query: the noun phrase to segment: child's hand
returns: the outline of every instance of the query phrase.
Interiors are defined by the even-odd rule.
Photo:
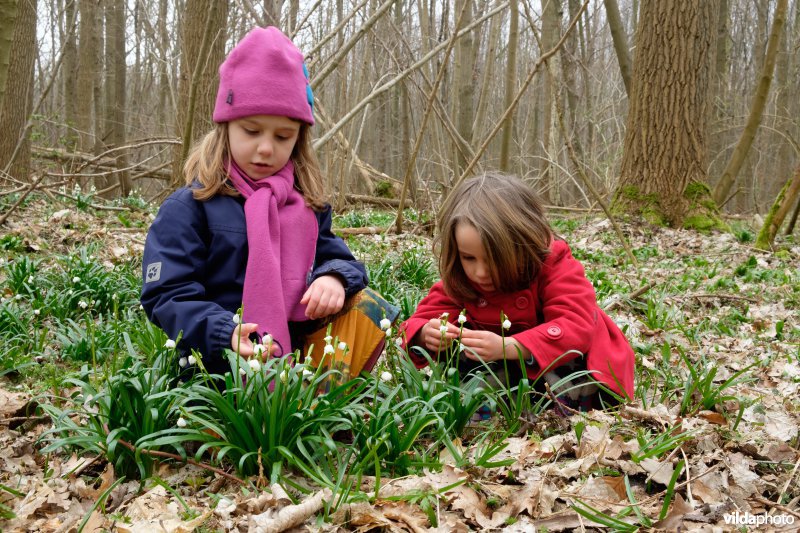
[[[443,325],[446,327],[446,332],[441,332],[442,323],[442,319],[438,318],[432,318],[422,328],[418,334],[419,343],[430,352],[437,352],[446,347],[449,343],[458,338],[459,332],[459,328],[451,323],[447,322]]]
[[[234,329],[231,340],[231,347],[234,352],[238,352],[241,356],[247,359],[251,357],[255,354],[254,350],[254,346],[252,342],[249,338],[250,334],[256,332],[258,325],[254,323],[243,323]],[[265,362],[267,357],[275,354],[278,348],[277,343],[272,343],[269,349],[269,353],[265,352],[262,354],[262,358]]]
[[[310,319],[316,319],[325,317],[339,312],[343,307],[345,299],[345,294],[344,285],[337,276],[331,275],[324,275],[313,281],[301,299],[300,303],[307,305],[305,314]]]
[[[464,328],[462,335],[461,342],[467,349],[462,352],[467,358],[474,360],[493,361],[505,359],[517,359],[518,355],[518,348],[521,350],[523,358],[530,357],[530,352],[526,348],[517,342],[514,338],[506,337],[504,342],[503,337],[489,331],[477,330],[472,330]]]

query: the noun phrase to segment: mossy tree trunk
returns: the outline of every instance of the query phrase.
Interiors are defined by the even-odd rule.
[[[614,202],[614,210],[634,214],[643,214],[653,222],[681,226],[693,207],[707,206],[713,212],[713,206],[707,203],[708,189],[703,185],[706,181],[707,135],[707,112],[715,36],[717,8],[716,1],[696,0],[662,0],[642,3],[637,31],[632,90],[622,158],[620,184]]]
[[[768,214],[756,241],[756,247],[765,250],[771,248],[775,238],[789,211],[800,196],[800,166],[798,166],[795,171],[792,178],[786,183],[780,192]]]

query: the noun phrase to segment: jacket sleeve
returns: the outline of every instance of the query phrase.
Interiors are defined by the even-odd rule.
[[[583,266],[572,256],[568,246],[562,241],[555,241],[541,271],[537,277],[538,293],[541,304],[543,322],[535,327],[512,336],[530,351],[542,370],[561,365],[569,360],[586,355],[593,342],[594,333],[601,313],[597,305],[595,291],[590,281],[586,278]]]
[[[229,346],[235,325],[232,319],[232,313],[206,298],[205,280],[208,256],[207,234],[208,230],[204,214],[191,196],[180,192],[165,200],[148,233],[144,251],[141,303],[149,319],[164,330],[170,338],[175,339],[181,334],[181,339],[178,347],[184,352],[193,349],[208,357],[216,358]]]
[[[411,342],[414,337],[431,318],[438,318],[448,312],[448,322],[456,324],[457,318],[462,308],[445,293],[442,282],[439,281],[432,286],[427,296],[421,300],[412,316],[400,325],[400,334],[403,341],[403,346],[406,350],[410,359],[414,362],[418,369],[428,365],[427,359],[413,350],[414,346]],[[433,357],[436,354],[429,354]]]
[[[325,211],[317,213],[319,228],[314,266],[309,279],[309,284],[316,279],[324,275],[336,274],[343,280],[346,296],[352,296],[367,287],[368,279],[365,267],[361,262],[357,261],[344,241],[332,233],[332,217],[330,205],[326,205]]]

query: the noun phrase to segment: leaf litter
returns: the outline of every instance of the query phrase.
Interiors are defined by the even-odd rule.
[[[318,520],[324,505],[336,498],[327,491],[288,495],[281,486],[248,490],[196,467],[165,462],[157,474],[172,491],[159,484],[124,481],[115,485],[113,470],[101,459],[38,454],[36,439],[48,426],[25,407],[35,405],[30,394],[4,378],[0,385],[0,483],[11,491],[0,491],[0,502],[17,516],[0,522],[3,531],[75,531],[82,523],[83,531],[192,531],[202,526],[204,531],[340,531],[465,531],[484,528],[523,531],[540,528],[556,531],[610,526],[593,518],[616,517],[618,529],[627,524],[645,525],[636,516],[650,517],[650,527],[666,530],[734,530],[724,517],[733,513],[783,515],[800,525],[800,390],[800,327],[797,310],[800,299],[800,246],[788,244],[780,254],[760,252],[726,234],[707,234],[629,224],[623,227],[642,264],[638,271],[626,263],[606,220],[588,220],[567,231],[561,230],[594,281],[602,305],[616,304],[610,313],[637,349],[637,382],[652,377],[655,390],[667,356],[674,374],[684,379],[690,374],[678,351],[704,371],[716,367],[713,385],[719,386],[746,366],[746,380],[731,384],[727,400],[709,409],[681,409],[680,391],[650,396],[645,403],[640,397],[616,411],[575,414],[565,419],[545,416],[528,421],[525,434],[510,437],[499,459],[513,459],[507,467],[461,470],[445,463],[441,471],[397,479],[382,479],[376,495],[374,479],[364,478],[361,490],[369,498],[340,505],[328,523]],[[7,223],[9,234],[18,236],[27,251],[46,254],[64,253],[81,243],[100,242],[100,262],[111,265],[140,258],[149,214],[135,212],[137,227],[122,227],[106,213],[62,209],[44,218],[34,202]],[[641,458],[653,437],[690,435],[666,453]],[[361,236],[379,246],[402,248],[407,236]],[[430,513],[408,498],[409,494],[430,494]],[[647,281],[654,287],[633,300],[626,297]],[[589,506],[601,513],[590,519],[575,510]],[[675,492],[667,509],[663,509],[669,484]],[[612,293],[605,293],[601,283],[612,284]],[[33,423],[17,424],[28,416]]]

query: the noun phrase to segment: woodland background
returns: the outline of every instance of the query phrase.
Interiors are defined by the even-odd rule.
[[[3,191],[20,192],[35,187],[95,186],[102,197],[115,197],[136,190],[155,202],[183,181],[177,170],[191,143],[211,128],[210,116],[217,84],[217,67],[229,49],[254,25],[279,25],[306,54],[316,101],[316,141],[336,207],[378,195],[421,208],[439,203],[439,195],[463,176],[482,169],[503,169],[529,180],[549,205],[576,208],[610,206],[675,226],[707,227],[716,225],[715,209],[746,216],[766,213],[798,164],[800,104],[800,2],[784,0],[732,0],[686,1],[550,0],[546,2],[478,0],[241,1],[187,0],[0,0],[0,166]],[[700,198],[689,183],[707,184],[715,204]]]

